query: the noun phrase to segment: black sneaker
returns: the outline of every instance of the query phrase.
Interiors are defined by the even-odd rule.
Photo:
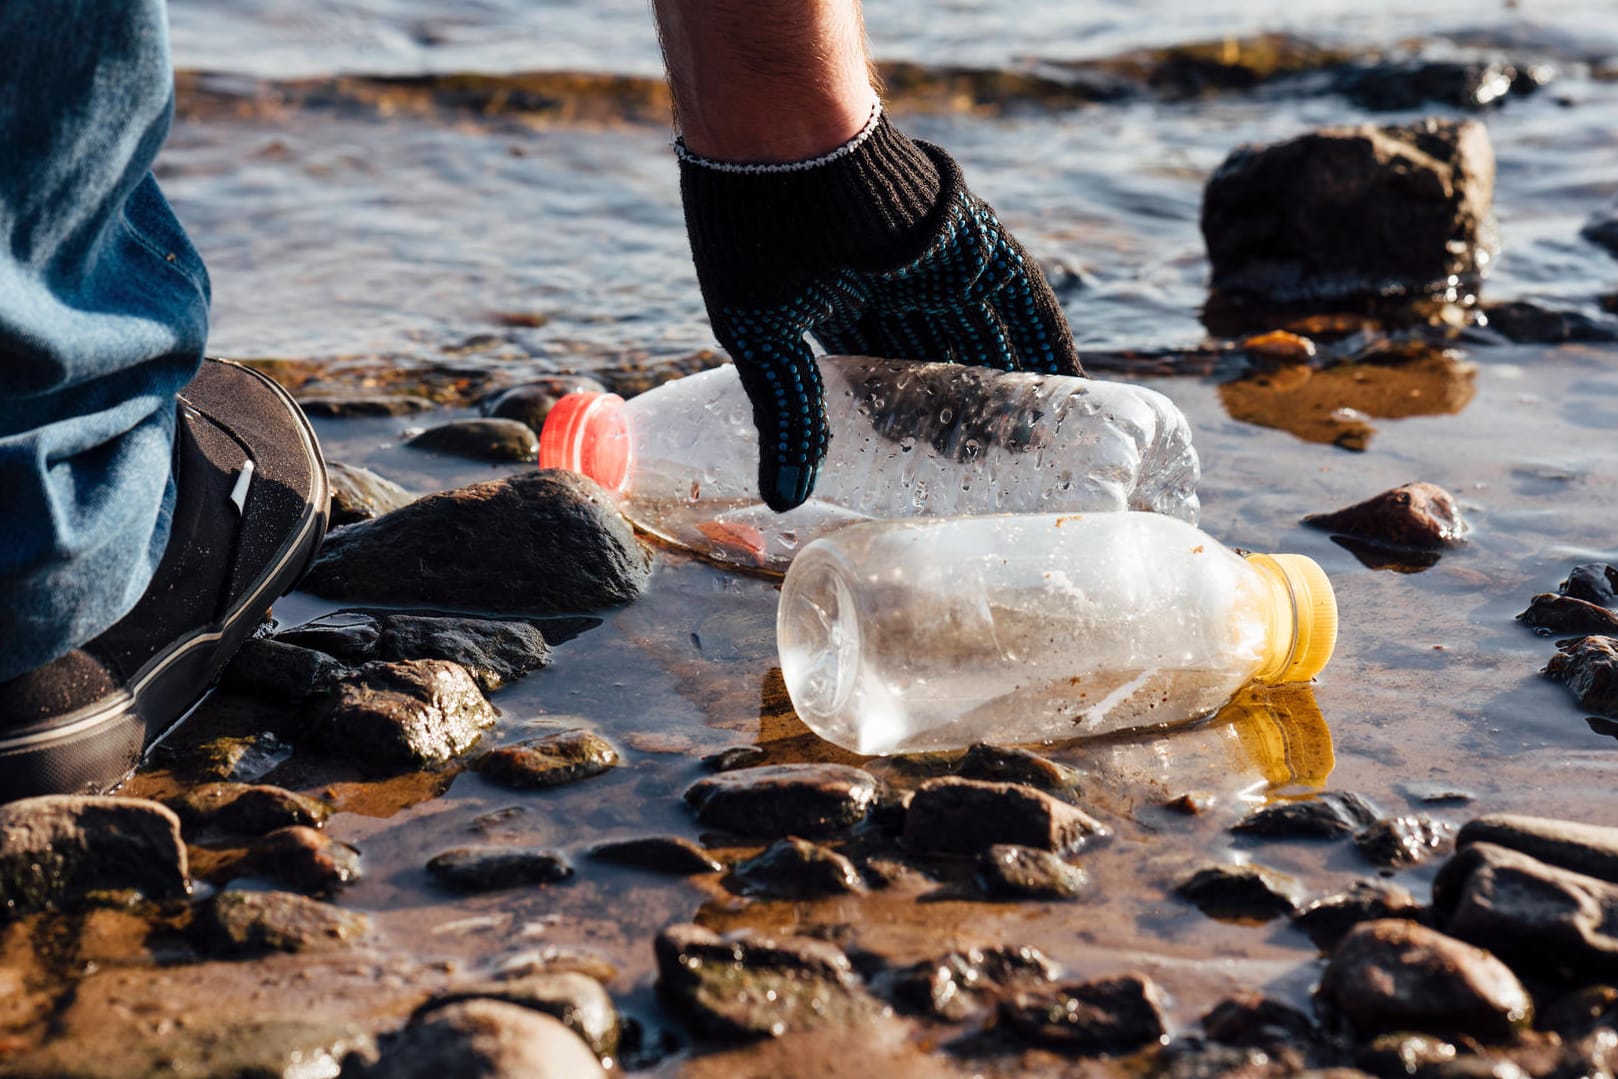
[[[325,469],[314,433],[293,399],[270,379],[238,364],[209,359],[180,396],[175,455],[177,497],[169,545],[145,594],[129,614],[95,640],[42,667],[0,685],[0,803],[37,794],[103,792],[127,778],[147,747],[177,724],[207,692],[237,648],[261,620],[271,603],[294,586],[315,556],[325,533],[329,494]]]

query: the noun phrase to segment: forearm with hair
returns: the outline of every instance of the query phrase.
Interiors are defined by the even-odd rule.
[[[653,4],[676,112],[676,124],[688,149],[704,157],[733,162],[776,163],[806,160],[836,148],[864,128],[875,102],[859,0],[654,0]]]

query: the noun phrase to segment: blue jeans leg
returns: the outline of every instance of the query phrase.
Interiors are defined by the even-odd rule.
[[[206,271],[158,188],[150,169],[172,121],[174,88],[163,0],[5,0],[0,3],[0,66],[7,87],[0,94],[0,681],[28,671],[90,640],[127,613],[145,590],[168,537],[176,394],[198,371],[206,338],[209,291]]]

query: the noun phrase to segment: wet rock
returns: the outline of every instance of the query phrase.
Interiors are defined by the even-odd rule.
[[[390,661],[424,659],[450,660],[467,669],[485,692],[492,692],[551,662],[550,650],[541,631],[531,624],[520,621],[441,616],[395,615],[382,616],[376,658]]]
[[[607,391],[606,386],[595,379],[580,375],[559,375],[516,385],[492,393],[479,402],[479,410],[485,416],[522,422],[536,434],[542,432],[545,420],[558,400],[564,395],[577,392],[602,393]]]
[[[1361,854],[1375,865],[1391,868],[1418,864],[1448,845],[1455,834],[1453,825],[1422,815],[1403,815],[1379,820],[1354,836],[1354,843]]]
[[[1548,308],[1529,301],[1512,301],[1484,305],[1482,310],[1488,326],[1501,336],[1514,343],[1529,344],[1560,344],[1572,342],[1596,343],[1618,341],[1618,322],[1608,319],[1597,319],[1578,311]]]
[[[807,938],[728,940],[696,925],[675,925],[661,932],[655,942],[659,993],[700,1032],[723,1039],[748,1040],[822,1028],[846,1029],[874,1019],[882,1009],[865,991],[843,951],[826,942]]]
[[[1618,827],[1512,814],[1494,814],[1475,819],[1464,826],[1456,838],[1457,847],[1488,843],[1526,854],[1546,864],[1618,884]]]
[[[588,1079],[607,1075],[587,1044],[557,1019],[542,1012],[496,1000],[470,1000],[435,1009],[398,1033],[382,1040],[380,1060],[362,1073],[365,1079],[506,1079]]]
[[[225,670],[221,683],[227,688],[263,699],[284,702],[297,702],[334,690],[349,669],[331,655],[275,639],[250,637],[236,653]]]
[[[530,472],[425,497],[374,520],[349,526],[330,536],[302,585],[311,592],[334,599],[548,613],[578,613],[631,601],[645,589],[650,576],[650,556],[606,494],[585,476],[561,470]]]
[[[1306,515],[1302,523],[1336,534],[1363,540],[1385,548],[1412,550],[1432,550],[1461,543],[1469,528],[1452,495],[1431,483],[1416,482],[1386,491],[1363,502],[1332,513]]]
[[[1293,878],[1262,866],[1248,864],[1211,866],[1200,869],[1175,886],[1175,893],[1192,903],[1208,916],[1223,919],[1265,921],[1293,913],[1301,903],[1302,886]]]
[[[1381,1035],[1373,1039],[1355,1055],[1356,1064],[1375,1076],[1393,1079],[1403,1076],[1436,1076],[1437,1070],[1456,1061],[1459,1055],[1455,1046],[1444,1039],[1418,1033],[1401,1032]]]
[[[378,658],[377,649],[383,628],[377,614],[359,610],[341,610],[322,615],[305,623],[276,632],[275,641],[327,654],[350,666],[358,666]],[[448,658],[444,657],[407,657],[412,658]]]
[[[1131,974],[1074,984],[1060,985],[1018,995],[1000,1004],[1000,1017],[1020,1036],[1035,1043],[1081,1054],[1124,1053],[1162,1042],[1166,1036],[1160,990],[1142,975]]]
[[[362,467],[328,461],[327,472],[331,493],[329,526],[334,528],[376,518],[410,503],[416,496],[398,484]]]
[[[1591,635],[1558,644],[1558,653],[1551,658],[1545,669],[1546,676],[1565,684],[1586,710],[1618,717],[1618,636]]]
[[[474,767],[488,780],[501,786],[514,789],[540,789],[566,784],[605,773],[620,763],[616,748],[599,735],[585,729],[571,729],[490,750],[478,758]]]
[[[979,743],[970,747],[956,768],[956,774],[967,779],[1016,783],[1058,795],[1076,794],[1078,790],[1078,773],[1072,769],[1027,750]]]
[[[199,928],[209,949],[228,955],[323,951],[342,947],[363,936],[369,930],[369,921],[364,915],[292,893],[224,890],[216,895],[199,914]]]
[[[1594,214],[1581,229],[1580,236],[1618,258],[1618,204]]]
[[[1208,1040],[1224,1045],[1270,1049],[1309,1043],[1316,1039],[1318,1032],[1312,1019],[1299,1010],[1256,991],[1247,990],[1220,1002],[1201,1019],[1202,1028]]]
[[[734,890],[746,895],[786,899],[810,899],[836,895],[858,894],[866,890],[862,877],[850,859],[833,850],[801,839],[787,837],[776,841],[756,856],[737,863],[727,883]]]
[[[1441,928],[1457,937],[1491,949],[1520,971],[1562,979],[1618,979],[1618,934],[1611,928],[1618,924],[1618,885],[1544,863],[1527,855],[1491,844],[1474,842],[1460,849],[1440,870],[1433,887],[1433,905]]]
[[[1331,87],[1354,104],[1371,111],[1406,111],[1437,103],[1472,111],[1500,104],[1520,86],[1523,92],[1539,88],[1531,73],[1519,83],[1519,69],[1509,62],[1484,58],[1441,58],[1418,55],[1365,58],[1342,66],[1334,74]]]
[[[424,397],[409,395],[388,396],[378,395],[310,395],[298,398],[298,403],[307,416],[325,418],[391,417],[407,416],[432,410],[437,407],[433,401]]]
[[[1618,613],[1593,603],[1559,594],[1541,593],[1532,597],[1528,608],[1515,617],[1533,628],[1561,634],[1611,635],[1618,634]]]
[[[1217,800],[1211,795],[1203,792],[1185,792],[1164,803],[1164,809],[1186,816],[1199,816],[1209,811]]]
[[[494,846],[474,846],[448,850],[431,858],[425,868],[444,886],[463,892],[483,892],[527,885],[554,883],[570,877],[574,871],[564,855],[556,851],[534,848]]]
[[[1489,953],[1407,920],[1366,922],[1351,931],[1336,950],[1322,975],[1316,1003],[1344,1021],[1362,1037],[1397,1031],[1414,1031],[1445,1036],[1467,1036],[1486,1042],[1508,1041],[1532,1018],[1532,1001],[1509,967]]]
[[[1089,892],[1091,882],[1087,872],[1048,851],[1013,845],[1003,844],[990,847],[979,856],[977,876],[980,885],[988,895],[1000,897],[1057,900],[1068,900],[1080,898]]]
[[[439,994],[416,1011],[418,1018],[445,1006],[469,1000],[488,999],[516,1005],[553,1016],[585,1042],[598,1057],[616,1056],[621,1032],[619,1015],[610,996],[600,982],[584,974],[573,972],[527,974],[523,976],[477,983]]]
[[[1048,851],[1066,851],[1110,838],[1110,830],[1082,811],[1033,788],[1009,783],[993,783],[947,777],[928,781],[915,791],[905,818],[904,843],[911,848],[920,851],[975,854],[997,844],[1013,844]]]
[[[442,764],[469,750],[495,721],[497,715],[464,667],[440,660],[418,660],[393,663],[369,662],[341,680],[330,709],[313,724],[312,735],[326,751],[371,771]]]
[[[1407,797],[1416,802],[1431,805],[1465,805],[1475,800],[1476,795],[1471,791],[1452,784],[1434,781],[1419,781],[1401,784],[1400,789]]]
[[[721,773],[698,781],[685,792],[685,798],[704,825],[741,835],[775,838],[790,835],[820,837],[843,831],[861,822],[875,799],[877,782],[868,772],[850,766],[822,764],[796,764],[756,767]]]
[[[183,755],[184,767],[198,778],[251,784],[262,779],[293,756],[293,748],[269,730],[254,735],[239,737],[222,737],[209,740]]]
[[[1554,1032],[1570,1042],[1596,1034],[1605,1028],[1611,1030],[1618,1029],[1618,988],[1608,985],[1586,987],[1567,995],[1547,1008],[1542,1008],[1536,1025],[1541,1029]]]
[[[1058,967],[1036,948],[1003,946],[956,951],[900,969],[893,975],[890,986],[894,999],[907,1011],[958,1022],[1012,994],[1039,990],[1055,982],[1061,973]]]
[[[679,876],[722,871],[724,866],[703,848],[690,840],[680,836],[653,836],[599,844],[590,850],[591,858]]]
[[[127,1022],[103,1022],[100,1029],[53,1035],[37,1052],[8,1052],[4,1067],[7,1076],[50,1077],[54,1079],[134,1079],[207,1077],[305,1079],[336,1075],[346,1062],[374,1057],[374,1039],[356,1024],[311,1017],[186,1014],[177,1021],[169,1014],[150,1015],[160,1007],[142,999],[135,992],[142,1014]],[[72,1006],[87,1011],[108,1006],[99,1000],[96,1004]]]
[[[1428,119],[1409,126],[1328,128],[1274,145],[1238,147],[1212,175],[1204,193],[1201,222],[1212,267],[1211,288],[1220,293],[1244,295],[1282,303],[1366,296],[1445,294],[1457,279],[1464,283],[1480,280],[1497,247],[1492,208],[1495,166],[1487,131],[1481,123]]]
[[[1585,563],[1575,567],[1558,587],[1558,592],[1562,595],[1612,609],[1618,609],[1618,567],[1602,563]]]
[[[296,825],[320,827],[331,814],[330,806],[319,800],[275,786],[220,782],[188,788],[165,803],[176,812],[184,826],[191,829],[215,829],[245,835],[260,835],[282,828]]]
[[[245,863],[254,874],[279,882],[299,891],[318,894],[331,894],[362,877],[359,854],[355,849],[307,826],[291,826],[272,831],[253,844]]]
[[[748,745],[730,747],[701,758],[703,766],[714,772],[726,772],[758,765],[768,757],[768,753],[761,747]]]
[[[0,919],[71,905],[91,892],[135,890],[154,900],[181,899],[189,890],[187,855],[176,814],[156,802],[126,798],[67,795],[36,796],[0,806]]]
[[[485,418],[456,420],[429,428],[407,441],[407,445],[417,449],[475,459],[502,462],[532,462],[537,460],[538,444],[535,432],[526,425],[514,420]]]
[[[1355,882],[1345,891],[1313,901],[1293,916],[1293,925],[1305,932],[1321,952],[1330,953],[1350,930],[1363,922],[1399,918],[1418,920],[1423,910],[1407,890],[1391,882],[1361,880]]]
[[[1269,838],[1289,839],[1312,838],[1332,839],[1349,835],[1374,823],[1378,816],[1376,810],[1362,797],[1351,792],[1322,792],[1306,800],[1277,802],[1257,808],[1232,827],[1232,831]]]

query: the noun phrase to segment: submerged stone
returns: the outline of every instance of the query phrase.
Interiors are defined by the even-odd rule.
[[[1558,644],[1558,653],[1551,658],[1545,669],[1546,676],[1565,684],[1585,709],[1610,716],[1618,716],[1618,636],[1591,635]]]
[[[475,999],[497,1000],[547,1014],[559,1020],[587,1044],[598,1057],[616,1056],[621,1032],[620,1018],[611,998],[600,982],[584,974],[575,972],[544,972],[474,983],[436,995],[415,1013],[420,1017],[447,1005]]]
[[[768,756],[767,751],[757,746],[748,745],[730,747],[702,757],[702,764],[712,772],[725,772],[760,765]]]
[[[861,874],[847,857],[831,849],[800,839],[788,837],[776,841],[759,854],[736,864],[729,882],[733,889],[747,895],[786,899],[810,899],[836,895],[858,894],[866,890]]]
[[[1374,823],[1378,813],[1364,798],[1351,792],[1328,791],[1300,801],[1277,802],[1256,808],[1231,828],[1235,832],[1265,837],[1286,839],[1313,838],[1331,839],[1349,835]]]
[[[1394,918],[1419,919],[1423,910],[1406,889],[1387,881],[1358,880],[1352,883],[1347,890],[1313,901],[1293,916],[1293,925],[1305,932],[1321,952],[1330,953],[1350,930],[1364,922]]]
[[[725,866],[699,845],[682,836],[649,836],[647,837],[603,843],[591,848],[590,856],[596,859],[680,876],[722,871]]]
[[[409,504],[416,496],[398,484],[364,468],[333,461],[327,461],[327,474],[331,492],[329,526],[335,528],[375,518]]]
[[[1303,892],[1300,883],[1291,877],[1261,865],[1213,865],[1198,870],[1175,886],[1174,892],[1192,903],[1208,916],[1223,919],[1265,921],[1293,913],[1300,904]]]
[[[660,933],[655,942],[659,991],[667,1003],[705,1035],[732,1040],[748,1040],[826,1028],[854,1028],[880,1015],[881,1006],[865,992],[846,955],[831,943],[807,938],[766,939],[762,938],[727,939],[695,925],[675,925]]]
[[[335,599],[541,613],[579,613],[631,601],[645,589],[650,577],[650,556],[606,494],[583,475],[561,470],[529,472],[424,497],[386,515],[336,531],[328,539],[302,585],[313,593]]]
[[[70,905],[94,892],[134,890],[153,900],[179,899],[189,893],[187,851],[181,836],[180,820],[172,810],[155,802],[131,798],[49,794],[0,805],[0,920]]]
[[[552,883],[566,879],[573,874],[572,866],[561,852],[537,848],[490,846],[471,846],[444,851],[430,859],[426,868],[441,884],[462,892],[482,892],[521,886]]]
[[[1508,1041],[1532,1018],[1532,1002],[1520,982],[1505,964],[1485,951],[1407,920],[1366,922],[1350,932],[1336,950],[1321,979],[1316,999],[1330,1013],[1340,1017],[1362,1037],[1394,1031],[1414,1031],[1445,1036],[1465,1035],[1486,1042]]]
[[[976,854],[998,844],[1011,844],[1049,851],[1066,851],[1111,838],[1110,830],[1082,811],[1033,788],[1009,783],[993,783],[947,777],[928,781],[918,788],[905,815],[904,840],[907,846],[919,851]]]
[[[815,838],[841,832],[859,823],[871,807],[877,792],[876,778],[859,768],[828,764],[790,764],[739,769],[700,779],[687,790],[684,796],[703,824],[739,835],[775,838],[793,835]]]
[[[603,1079],[607,1074],[591,1049],[559,1020],[546,1013],[498,1000],[482,999],[457,1002],[425,1013],[400,1032],[382,1039],[380,1060],[362,1073],[363,1079],[514,1079]]]
[[[370,662],[347,675],[339,684],[329,710],[312,724],[313,736],[326,751],[371,772],[443,764],[470,749],[498,716],[465,669],[456,664],[438,660],[414,660],[391,663]]]
[[[216,829],[246,835],[260,835],[293,825],[322,826],[332,811],[327,804],[311,797],[274,786],[224,782],[216,782],[188,788],[165,803],[178,814],[184,827],[195,829]]]
[[[1000,1017],[1020,1036],[1034,1043],[1081,1054],[1121,1053],[1161,1043],[1167,1035],[1160,990],[1147,978],[1136,973],[1075,984],[1059,985],[1017,995],[1001,1003]]]
[[[1304,516],[1301,523],[1336,534],[1363,540],[1385,548],[1416,550],[1433,550],[1461,543],[1469,528],[1453,496],[1441,488],[1427,482],[1416,482],[1386,491],[1365,501],[1335,512]]]
[[[513,789],[538,789],[561,785],[602,774],[616,766],[620,759],[616,749],[602,737],[586,729],[571,729],[497,748],[481,755],[475,763],[476,770],[491,782]]]
[[[368,932],[369,921],[364,915],[299,895],[283,892],[221,891],[202,911],[198,924],[210,949],[230,955],[322,951],[345,946]]]
[[[503,462],[532,462],[537,460],[538,442],[534,431],[524,424],[514,420],[494,418],[456,420],[429,428],[405,443],[414,448],[476,459]]]
[[[1017,845],[1003,844],[993,846],[983,852],[978,861],[977,878],[986,893],[995,897],[1058,900],[1078,899],[1090,891],[1090,876],[1081,868],[1071,864],[1051,852]]]

